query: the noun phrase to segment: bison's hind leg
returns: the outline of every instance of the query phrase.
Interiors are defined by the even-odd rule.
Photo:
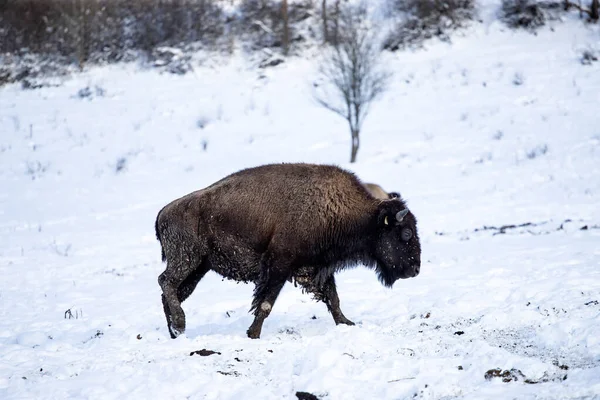
[[[181,307],[181,302],[188,298],[195,288],[198,283],[208,270],[208,262],[203,262],[195,256],[179,258],[172,260],[167,256],[167,269],[159,276],[158,281],[162,291],[162,301],[166,319],[171,338],[176,338],[185,331],[186,324],[184,311]]]

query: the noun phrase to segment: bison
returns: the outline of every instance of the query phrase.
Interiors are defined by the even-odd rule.
[[[364,187],[369,191],[372,196],[378,199],[388,199],[399,198],[401,197],[399,193],[395,192],[391,192],[389,193],[384,190],[383,189],[380,185],[372,183],[363,183]]]
[[[162,302],[170,335],[174,339],[185,331],[186,322],[181,303],[188,298],[204,275],[210,270],[235,281],[253,282],[255,286],[250,312],[254,312],[254,320],[246,333],[251,338],[259,338],[264,320],[270,313],[281,289],[287,281],[298,284],[317,300],[325,303],[336,324],[354,325],[341,311],[334,276],[339,270],[361,264],[374,269],[381,284],[391,288],[396,280],[414,277],[420,273],[421,252],[416,219],[401,197],[384,200],[375,198],[354,174],[335,166],[306,164],[272,164],[241,170],[201,190],[195,191],[168,204],[159,212],[155,223],[156,235],[161,245],[163,260],[168,264],[158,279],[162,292]]]

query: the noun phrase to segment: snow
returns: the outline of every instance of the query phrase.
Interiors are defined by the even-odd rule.
[[[0,88],[0,347],[0,399],[120,398],[265,399],[293,398],[296,391],[308,391],[324,399],[482,398],[557,399],[600,398],[600,130],[598,120],[600,63],[580,64],[581,51],[598,42],[598,29],[569,19],[533,34],[508,30],[496,21],[477,24],[448,43],[429,42],[423,50],[385,55],[385,62],[395,74],[389,90],[373,108],[363,128],[357,164],[349,164],[350,146],[346,123],[311,100],[311,85],[316,76],[314,60],[293,58],[274,68],[258,69],[241,55],[229,59],[214,57],[188,75],[176,76],[126,65],[90,69],[58,86],[26,91],[14,85]],[[423,264],[419,277],[397,282],[392,290],[380,286],[373,271],[361,267],[337,275],[342,310],[357,326],[335,326],[325,307],[289,284],[283,290],[257,341],[246,338],[253,286],[225,280],[210,272],[183,306],[188,318],[186,335],[171,341],[164,318],[157,277],[164,270],[153,228],[155,216],[163,204],[245,167],[280,161],[332,163],[354,170],[362,179],[401,193],[419,220]],[[549,379],[539,384],[484,379],[486,371],[518,369],[530,380]],[[189,353],[205,348],[221,353],[203,357]],[[488,227],[526,224],[501,233]]]

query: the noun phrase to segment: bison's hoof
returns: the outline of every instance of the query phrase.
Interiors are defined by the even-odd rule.
[[[185,332],[185,316],[181,316],[171,315],[170,318],[170,322],[168,325],[169,331],[172,339],[176,338]]]
[[[343,324],[351,326],[354,326],[355,324],[355,323],[345,317],[342,317],[335,320],[336,325]]]
[[[185,329],[180,329],[176,328],[171,325],[170,324],[169,329],[170,335],[173,340],[185,332]]]
[[[260,331],[257,331],[249,329],[247,331],[247,336],[252,339],[259,339],[260,337]]]

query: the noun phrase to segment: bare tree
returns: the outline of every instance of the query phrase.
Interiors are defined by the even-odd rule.
[[[319,75],[325,83],[314,90],[314,97],[319,104],[345,118],[349,125],[352,141],[350,162],[355,162],[360,143],[359,138],[362,125],[367,114],[371,103],[382,94],[386,87],[390,74],[382,68],[379,61],[380,49],[374,35],[365,25],[365,10],[360,7],[354,7],[347,5],[341,11],[339,17],[339,30],[336,43],[328,49],[319,67]]]
[[[332,39],[330,34],[330,41],[333,40],[333,43],[337,43],[338,37],[340,13],[340,0],[336,0],[334,6],[334,14],[333,16],[334,20],[333,35],[333,39]]]
[[[586,8],[581,5],[581,0],[577,4],[569,0],[564,0],[564,9],[567,10],[572,7],[578,10],[581,18],[583,13],[585,13],[589,16],[590,21],[595,22],[600,19],[600,0],[591,0],[589,7],[590,8]]]
[[[288,0],[282,0],[282,8],[283,30],[283,36],[282,40],[283,46],[283,51],[284,55],[288,55],[289,49],[289,29],[288,6]]]
[[[323,34],[323,39],[324,43],[336,43],[336,39],[338,27],[338,15],[340,11],[340,0],[335,0],[333,3],[333,10],[327,4],[327,0],[322,0],[321,7],[321,14]]]
[[[324,43],[327,43],[329,38],[328,31],[328,25],[327,27],[328,22],[327,9],[327,5],[326,0],[322,0],[322,7],[321,14],[323,25],[323,35]]]

